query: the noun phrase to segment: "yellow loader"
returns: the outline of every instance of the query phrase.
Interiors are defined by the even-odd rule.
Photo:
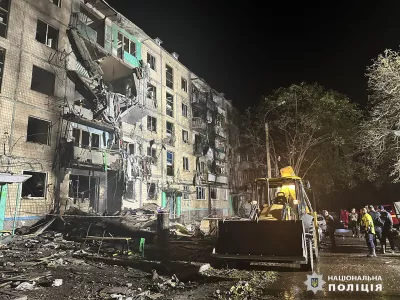
[[[252,185],[252,194],[250,202],[252,208],[249,216],[245,219],[233,220],[226,219],[218,221],[218,238],[213,252],[214,262],[218,264],[225,262],[232,263],[237,266],[246,267],[253,261],[289,263],[299,264],[303,270],[313,270],[315,261],[318,257],[318,226],[316,212],[314,212],[306,191],[309,188],[300,177],[295,175],[292,167],[287,167],[280,170],[281,177],[275,178],[257,178]]]

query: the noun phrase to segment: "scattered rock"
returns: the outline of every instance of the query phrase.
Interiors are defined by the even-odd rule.
[[[63,279],[55,279],[52,284],[53,287],[58,287],[62,285],[63,283]]]
[[[16,287],[16,290],[25,291],[33,290],[35,288],[36,282],[31,282],[33,283],[28,282],[24,282],[20,284]]]
[[[210,269],[211,267],[212,266],[208,263],[203,265],[199,268],[199,273],[202,273]]]

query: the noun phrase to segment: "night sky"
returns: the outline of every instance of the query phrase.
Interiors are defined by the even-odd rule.
[[[151,37],[160,37],[167,52],[176,52],[180,55],[179,60],[195,73],[206,80],[214,89],[225,93],[241,111],[250,104],[255,104],[261,95],[266,95],[276,88],[303,81],[319,83],[328,89],[334,89],[349,96],[353,101],[364,105],[367,99],[367,83],[364,75],[366,67],[376,56],[387,48],[398,49],[400,38],[400,1],[323,1],[303,1],[293,4],[287,1],[261,2],[263,6],[245,2],[205,0],[199,1],[167,0],[153,1],[114,0],[109,2],[112,6],[140,27]]]

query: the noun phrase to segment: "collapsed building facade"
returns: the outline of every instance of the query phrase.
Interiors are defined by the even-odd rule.
[[[227,216],[231,214],[237,164],[235,148],[238,144],[237,113],[231,102],[179,62],[178,54],[166,52],[159,38],[153,39],[102,0],[10,0],[0,2],[0,8],[4,16],[0,24],[1,103],[0,124],[3,148],[0,157],[0,184],[1,188],[0,215],[0,229],[28,225],[49,212],[60,213],[72,207],[98,213],[115,213],[126,208],[138,208],[147,203],[154,203],[168,210],[171,218],[182,218],[186,221],[199,220],[208,216]]]

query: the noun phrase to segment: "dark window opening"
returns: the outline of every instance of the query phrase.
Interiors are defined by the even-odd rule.
[[[106,134],[104,131],[102,135],[103,135],[103,146],[106,147],[107,147],[107,141]]]
[[[36,91],[50,96],[54,94],[55,76],[56,75],[52,73],[36,66],[33,66],[32,73],[31,89]]]
[[[8,24],[9,8],[10,4],[10,0],[0,0],[0,36],[6,38],[7,34]]]
[[[217,189],[215,188],[211,188],[210,193],[211,199],[217,199]]]
[[[147,54],[147,63],[148,63],[150,68],[153,70],[155,70],[156,62],[155,57],[148,53]]]
[[[79,129],[75,128],[73,128],[73,132],[74,144],[75,146],[79,147],[80,143],[80,133],[81,131]]]
[[[46,23],[40,20],[37,20],[36,40],[41,43],[53,49],[57,49],[58,43],[58,37],[59,33],[58,30]]]
[[[117,51],[117,53],[118,57],[123,58],[123,53],[126,52],[134,56],[136,55],[136,46],[135,42],[132,41],[121,33],[122,32],[118,32]]]
[[[170,122],[167,121],[166,124],[166,130],[167,136],[170,136],[174,134],[174,124]]]
[[[34,117],[29,117],[28,119],[27,134],[27,141],[30,142],[48,145],[50,145],[51,122],[49,121],[38,119]]]
[[[157,121],[155,117],[148,116],[147,119],[147,128],[149,131],[156,132],[157,130],[157,125],[156,121]]]
[[[147,183],[147,199],[156,199],[156,187],[155,183]]]
[[[166,86],[171,89],[173,89],[173,70],[171,66],[167,65],[166,66]]]
[[[187,185],[183,186],[184,193],[183,194],[183,198],[184,200],[188,200],[189,199],[189,195],[190,189],[189,191],[189,186],[185,186]]]
[[[148,147],[147,150],[147,155],[152,158],[151,162],[152,164],[156,164],[157,160],[157,153],[155,148],[152,148]]]
[[[182,78],[181,79],[181,89],[185,92],[189,91],[188,90],[188,85],[186,79]]]
[[[1,90],[3,77],[4,69],[5,56],[6,50],[2,48],[0,48],[0,92]]]
[[[167,176],[174,176],[174,153],[170,151],[167,151]]]
[[[30,178],[23,183],[22,188],[22,192],[21,196],[24,197],[32,197],[43,198],[45,197],[47,173],[38,172],[24,171],[23,172],[24,175],[31,175],[31,178]]]
[[[172,94],[166,93],[166,114],[171,117],[173,117],[174,107],[174,99]]]
[[[96,177],[80,175],[75,175],[71,174],[69,177],[69,197],[71,198],[84,200],[85,199],[91,199],[91,205],[93,205],[93,200],[97,198],[97,192],[98,178]]]
[[[92,133],[91,136],[91,148],[96,148],[96,149],[100,148],[100,136],[97,134]]]
[[[189,131],[183,130],[182,131],[182,142],[185,143],[189,143],[188,132]]]
[[[88,148],[90,144],[90,133],[86,131],[82,130],[82,136],[81,147],[86,147]]]
[[[185,171],[189,171],[189,159],[187,157],[183,157],[183,170]]]
[[[188,106],[186,104],[182,103],[182,116],[186,117],[187,119],[188,115]]]
[[[129,144],[128,147],[129,154],[134,155],[135,153],[135,145],[133,144]]]

